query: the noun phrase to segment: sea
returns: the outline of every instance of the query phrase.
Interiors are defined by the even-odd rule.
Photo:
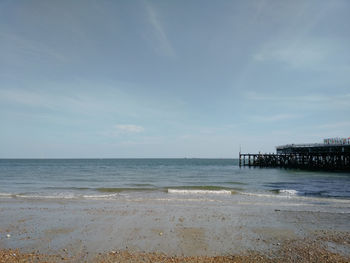
[[[335,199],[345,199],[350,200],[350,173],[340,172],[311,171],[273,168],[257,168],[239,167],[237,159],[196,159],[185,158],[181,159],[0,159],[0,198],[61,199],[106,199],[110,200],[132,196],[145,197],[151,195],[155,196],[198,195],[204,196],[208,195],[227,196],[235,194],[278,197],[286,197],[290,196],[306,198]]]

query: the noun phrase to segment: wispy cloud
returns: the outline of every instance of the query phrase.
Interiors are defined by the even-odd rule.
[[[300,117],[300,116],[293,114],[275,114],[273,115],[268,115],[252,116],[252,120],[260,122],[274,122],[287,120],[294,119]]]
[[[169,40],[162,24],[155,9],[150,3],[146,3],[146,6],[148,17],[149,22],[152,26],[153,30],[153,34],[157,42],[158,43],[154,46],[157,52],[163,55],[170,56],[168,57],[173,57],[175,56],[175,52]]]
[[[13,88],[0,88],[0,109],[8,109],[8,112],[32,115],[34,109],[36,113],[36,117],[43,116],[65,116],[68,118],[74,118],[80,115],[99,118],[103,114],[107,116],[113,114],[116,116],[123,116],[129,118],[134,118],[138,113],[149,112],[149,110],[141,105],[141,103],[135,103],[139,99],[128,96],[116,88],[110,89],[105,85],[98,85],[109,91],[105,93],[95,92],[89,88],[88,84],[83,92],[79,89],[75,90],[69,87],[76,87],[84,86],[84,83],[74,82],[76,83],[66,84],[52,85],[51,89],[29,88],[25,89]],[[65,92],[60,92],[65,88]]]
[[[340,37],[335,34],[330,35],[326,34],[324,35],[319,33],[323,23],[328,20],[328,16],[332,13],[339,13],[340,9],[346,5],[340,1],[324,1],[316,8],[312,2],[308,1],[295,1],[279,5],[269,6],[264,10],[265,14],[269,14],[278,16],[281,23],[287,22],[280,28],[284,29],[279,32],[278,27],[273,37],[266,42],[262,42],[260,49],[253,55],[255,62],[275,62],[282,63],[294,69],[299,69],[303,70],[308,69],[316,70],[345,69],[348,67],[348,46],[346,38]],[[327,32],[326,28],[323,32]]]
[[[103,109],[103,103],[95,99],[90,96],[81,94],[68,94],[48,93],[43,91],[35,90],[13,89],[0,89],[0,102],[9,104],[29,107],[38,108],[44,111],[47,110],[72,110],[81,112],[87,110],[95,110],[98,108]]]
[[[142,126],[131,124],[118,124],[120,125],[116,125],[115,127],[118,131],[126,133],[139,133],[144,131],[144,128]]]
[[[265,46],[258,52],[254,56],[254,60],[261,62],[267,62],[271,61],[284,63],[291,67],[296,68],[307,68],[320,69],[326,65],[329,59],[334,55],[338,53],[339,47],[338,43],[323,39],[305,39],[302,41],[298,41],[296,42],[292,40],[287,41],[283,41],[270,43]]]
[[[321,129],[333,129],[346,128],[350,128],[350,121],[341,121],[343,122],[327,123],[329,124],[319,125],[318,128]]]
[[[319,105],[321,108],[326,109],[336,108],[337,109],[350,109],[350,93],[340,94],[335,95],[319,94],[309,94],[298,96],[281,95],[267,94],[263,94],[255,92],[247,92],[246,95],[247,99],[255,101],[263,101],[267,102],[280,103],[285,105],[290,104],[299,106],[304,105],[315,106]],[[327,108],[324,106],[327,105]]]
[[[8,63],[14,64],[15,63],[21,64],[28,61],[29,58],[35,61],[44,60],[53,60],[60,63],[67,62],[68,58],[55,50],[55,49],[41,42],[35,41],[18,35],[7,31],[5,28],[1,27],[0,38],[0,47],[1,49],[0,54],[0,58]]]

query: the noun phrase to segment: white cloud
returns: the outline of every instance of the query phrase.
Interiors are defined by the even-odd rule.
[[[116,125],[115,128],[119,131],[127,133],[139,133],[145,130],[144,129],[142,126],[130,124],[118,124],[120,125]]]

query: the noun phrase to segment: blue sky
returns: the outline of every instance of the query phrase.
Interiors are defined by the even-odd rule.
[[[66,158],[175,157],[237,157],[240,145],[243,152],[274,152],[276,145],[291,143],[321,142],[324,137],[350,137],[350,2],[346,0],[288,1],[163,1],[93,1],[89,0],[61,1],[22,1],[0,0],[0,158]]]

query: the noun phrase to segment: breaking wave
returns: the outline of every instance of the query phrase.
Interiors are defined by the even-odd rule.
[[[281,189],[278,191],[280,194],[291,195],[297,195],[298,193],[298,191],[293,189]]]
[[[233,194],[234,192],[235,191],[225,190],[208,190],[184,189],[168,189],[168,193],[173,194],[193,194],[191,195],[198,194],[202,195],[205,194]]]

